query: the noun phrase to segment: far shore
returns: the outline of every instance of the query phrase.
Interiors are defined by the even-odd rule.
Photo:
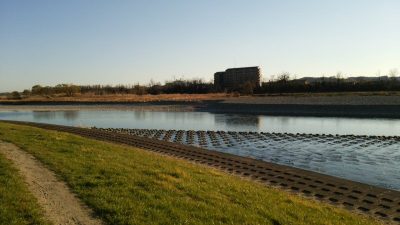
[[[384,99],[384,104],[391,104],[391,102],[385,103],[389,99],[400,98],[400,92],[328,92],[324,93],[293,93],[271,94],[256,94],[249,96],[240,96],[239,94],[225,93],[193,94],[166,94],[152,95],[148,94],[144,95],[126,94],[95,95],[93,94],[80,94],[73,96],[56,95],[48,96],[33,96],[23,97],[20,99],[9,99],[5,96],[0,96],[0,104],[14,104],[18,105],[29,104],[57,104],[78,103],[87,104],[92,103],[97,104],[101,103],[108,104],[157,102],[163,103],[174,102],[190,102],[213,101],[222,101],[243,102],[259,104],[267,104],[273,102],[273,103],[284,104],[288,101],[292,102],[294,104],[302,104],[306,103],[313,104],[314,100],[327,103],[333,99],[339,103],[347,104],[348,100],[353,98],[364,99],[379,98]],[[400,105],[400,100],[395,103]]]
[[[0,104],[56,104],[79,103],[83,103],[87,104],[92,103],[98,104],[99,103],[106,103],[110,104],[123,103],[133,103],[156,102],[193,102],[207,100],[220,100],[232,97],[232,95],[224,93],[213,93],[211,94],[167,94],[153,95],[145,94],[147,95],[124,94],[100,95],[89,94],[81,95],[81,94],[73,96],[31,96],[24,98],[15,100],[13,99],[7,99],[6,97],[0,98]]]

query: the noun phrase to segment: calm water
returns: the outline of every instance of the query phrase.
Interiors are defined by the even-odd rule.
[[[31,111],[0,111],[0,119],[9,120],[19,120],[77,126],[92,126],[101,127],[155,129],[208,130],[243,131],[253,131],[299,133],[332,134],[380,135],[385,135],[389,136],[400,135],[400,120],[392,119],[366,119],[344,118],[301,117],[283,117],[277,116],[225,114],[214,114],[206,112],[168,112],[129,110],[78,110],[56,111]]]

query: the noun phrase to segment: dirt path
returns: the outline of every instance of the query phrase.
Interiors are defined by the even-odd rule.
[[[103,224],[101,221],[93,217],[90,209],[82,204],[78,198],[71,192],[65,183],[58,180],[53,172],[46,168],[37,160],[31,155],[12,144],[3,142],[0,139],[0,154],[4,154],[6,158],[10,159],[19,170],[25,179],[29,189],[38,200],[39,204],[44,208],[45,214],[50,221],[57,225],[65,224],[70,225],[86,225]]]

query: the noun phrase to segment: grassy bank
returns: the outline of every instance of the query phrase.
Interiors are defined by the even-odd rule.
[[[105,221],[110,224],[380,224],[374,220],[317,202],[306,200],[266,186],[225,174],[216,170],[138,149],[83,138],[73,135],[34,128],[0,123],[0,139],[14,143],[23,149],[31,153],[59,175],[67,182],[73,191]]]
[[[7,95],[0,95],[0,103],[7,104],[27,104],[32,103],[36,104],[45,103],[60,103],[58,102],[67,103],[129,103],[152,102],[178,101],[187,102],[192,102],[210,100],[233,100],[238,99],[238,95],[231,93],[211,93],[207,94],[163,94],[153,95],[147,94],[143,95],[129,94],[107,94],[103,95],[85,94],[77,94],[74,96],[66,96],[61,94],[47,95],[46,96],[40,95],[23,96],[21,99],[9,99]],[[338,92],[292,93],[259,94],[255,94],[251,96],[245,96],[246,99],[254,97],[254,98],[271,97],[342,97],[365,96],[400,96],[400,91],[370,91],[368,92]]]
[[[223,93],[211,93],[209,94],[166,94],[152,95],[120,94],[99,95],[89,94],[78,94],[74,96],[55,95],[49,96],[42,96],[36,95],[25,97],[21,99],[17,100],[13,99],[8,99],[7,96],[0,96],[0,103],[16,103],[20,102],[33,103],[42,103],[63,102],[67,102],[76,103],[83,102],[87,103],[94,102],[105,102],[103,103],[111,102],[115,103],[116,102],[126,103],[127,102],[149,102],[172,101],[178,101],[187,102],[207,100],[213,100],[224,99],[231,96]]]
[[[18,172],[2,154],[0,154],[0,224],[14,225],[35,224],[50,224],[45,220],[43,219],[43,215],[42,210],[39,206],[34,197],[28,190],[26,186],[23,181],[23,178],[18,175]]]

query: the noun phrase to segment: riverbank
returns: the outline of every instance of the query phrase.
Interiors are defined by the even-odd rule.
[[[11,99],[7,98],[7,95],[0,95],[0,104],[47,104],[45,103],[54,104],[79,103],[130,103],[159,102],[191,102],[202,101],[219,100],[240,99],[239,102],[245,99],[252,99],[253,102],[271,103],[284,100],[296,99],[297,100],[305,97],[306,103],[310,100],[316,100],[316,98],[321,98],[329,101],[328,98],[333,99],[338,98],[340,101],[342,98],[357,97],[355,98],[372,96],[379,97],[400,97],[400,92],[390,92],[383,91],[379,92],[334,92],[312,93],[293,93],[271,94],[258,94],[251,96],[240,96],[240,94],[226,93],[193,94],[164,94],[154,95],[146,94],[142,95],[130,94],[107,94],[103,95],[85,94],[77,94],[73,96],[57,95],[33,95],[25,97],[23,95],[21,99]]]
[[[0,98],[0,104],[14,104],[18,105],[31,104],[74,104],[78,103],[83,104],[97,104],[101,103],[110,104],[133,103],[160,102],[192,102],[208,100],[220,100],[228,98],[233,95],[222,93],[213,93],[211,94],[170,94],[148,95],[123,94],[101,95],[88,94],[72,96],[60,96],[56,95],[52,96],[30,96],[25,98],[14,100],[16,99],[7,99],[6,97]]]
[[[370,118],[400,118],[400,96],[394,95],[336,95],[328,96],[324,95],[320,96],[316,95],[302,96],[276,96],[254,97],[246,97],[227,99],[223,101],[211,102],[201,109],[207,111],[217,113],[240,113],[283,116],[301,116],[324,117],[347,117]]]
[[[238,103],[229,103],[222,102],[218,103],[211,103],[204,106],[200,106],[197,110],[215,113],[236,114],[249,114],[260,115],[283,116],[321,117],[338,117],[361,118],[391,118],[396,119],[400,118],[400,105],[316,105],[308,104],[304,105],[298,104],[260,104]]]
[[[100,217],[107,223],[114,224],[177,224],[189,221],[193,224],[381,224],[374,219],[354,213],[316,201],[307,199],[245,179],[227,174],[206,166],[190,163],[184,160],[146,151],[138,148],[119,145],[89,139],[70,134],[23,126],[0,123],[1,139],[11,142],[30,153],[65,180],[73,192],[87,204]]]

